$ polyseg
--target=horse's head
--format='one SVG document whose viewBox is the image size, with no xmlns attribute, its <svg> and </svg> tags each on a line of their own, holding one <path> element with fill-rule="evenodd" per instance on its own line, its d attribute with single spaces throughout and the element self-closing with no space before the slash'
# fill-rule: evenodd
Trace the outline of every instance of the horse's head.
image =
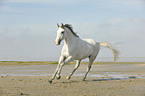
<svg viewBox="0 0 145 96">
<path fill-rule="evenodd" d="M 65 38 L 66 34 L 63 23 L 61 26 L 58 24 L 57 23 L 58 28 L 56 40 L 55 41 L 56 45 L 60 45 L 61 41 Z"/>
</svg>

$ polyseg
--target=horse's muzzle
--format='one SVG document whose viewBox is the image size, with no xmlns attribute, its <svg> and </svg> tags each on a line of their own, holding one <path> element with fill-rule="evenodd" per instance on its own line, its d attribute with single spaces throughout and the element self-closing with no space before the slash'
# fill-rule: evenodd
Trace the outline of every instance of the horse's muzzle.
<svg viewBox="0 0 145 96">
<path fill-rule="evenodd" d="M 55 44 L 58 45 L 60 45 L 61 40 L 55 40 Z"/>
</svg>

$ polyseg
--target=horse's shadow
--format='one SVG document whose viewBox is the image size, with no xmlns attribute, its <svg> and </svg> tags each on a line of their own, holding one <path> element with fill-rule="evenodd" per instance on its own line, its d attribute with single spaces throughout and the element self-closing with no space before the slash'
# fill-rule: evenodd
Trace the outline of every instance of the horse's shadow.
<svg viewBox="0 0 145 96">
<path fill-rule="evenodd" d="M 130 76 L 132 77 L 128 77 L 116 78 L 107 78 L 99 79 L 87 80 L 86 81 L 90 82 L 93 81 L 91 82 L 98 81 L 108 81 L 119 80 L 132 79 L 137 78 L 138 77 Z"/>
<path fill-rule="evenodd" d="M 120 80 L 133 79 L 138 78 L 134 76 L 130 76 L 132 77 L 128 77 L 116 78 L 109 78 L 95 79 L 91 80 L 79 81 L 73 80 L 61 82 L 60 83 L 68 84 L 66 83 L 72 83 L 85 82 L 92 82 L 103 81 L 107 81 Z"/>
</svg>

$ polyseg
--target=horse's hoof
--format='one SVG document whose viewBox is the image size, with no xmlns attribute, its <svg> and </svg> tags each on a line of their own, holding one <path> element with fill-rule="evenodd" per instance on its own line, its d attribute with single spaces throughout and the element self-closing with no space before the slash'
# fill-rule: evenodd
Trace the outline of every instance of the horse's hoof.
<svg viewBox="0 0 145 96">
<path fill-rule="evenodd" d="M 51 85 L 52 81 L 52 80 L 48 80 L 48 81 Z"/>
<path fill-rule="evenodd" d="M 62 77 L 60 76 L 56 77 L 56 79 L 58 80 Z"/>
<path fill-rule="evenodd" d="M 68 76 L 65 78 L 69 80 L 69 79 L 72 77 Z"/>
<path fill-rule="evenodd" d="M 85 77 L 84 79 L 81 81 L 85 81 Z"/>
</svg>

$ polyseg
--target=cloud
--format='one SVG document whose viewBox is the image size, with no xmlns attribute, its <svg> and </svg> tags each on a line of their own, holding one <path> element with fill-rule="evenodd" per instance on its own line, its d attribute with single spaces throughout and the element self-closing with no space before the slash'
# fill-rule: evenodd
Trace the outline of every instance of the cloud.
<svg viewBox="0 0 145 96">
<path fill-rule="evenodd" d="M 116 4 L 129 5 L 138 5 L 136 6 L 143 5 L 144 4 L 144 0 L 109 0 L 109 3 L 110 1 L 113 5 L 113 3 Z M 106 0 L 103 1 L 105 2 Z"/>
<path fill-rule="evenodd" d="M 60 4 L 65 3 L 63 4 L 70 3 L 83 1 L 85 0 L 62 0 L 64 1 L 56 0 L 6 0 L 3 2 L 8 3 L 62 3 Z"/>
<path fill-rule="evenodd" d="M 1 29 L 0 34 L 2 37 L 3 35 L 6 36 L 12 37 L 16 37 L 22 34 L 25 35 L 23 34 L 27 33 L 31 35 L 40 35 L 53 34 L 56 30 L 56 24 L 52 24 L 49 23 L 45 24 L 30 24 L 24 25 L 26 24 L 22 25 L 20 25 L 14 26 L 16 25 L 12 26 L 14 25 L 10 26 L 0 24 L 0 31 Z"/>
<path fill-rule="evenodd" d="M 143 0 L 126 0 L 122 2 L 120 1 L 119 3 L 126 5 L 136 5 L 141 6 L 139 5 L 144 5 Z"/>
<path fill-rule="evenodd" d="M 3 2 L 8 3 L 45 3 L 56 2 L 58 0 L 6 0 Z"/>
<path fill-rule="evenodd" d="M 57 54 L 60 53 L 57 51 L 53 52 L 53 48 L 54 49 L 58 50 L 57 49 L 54 42 L 55 36 L 55 32 L 53 31 L 57 30 L 50 24 L 51 25 L 43 25 L 39 24 L 41 25 L 22 26 L 12 27 L 0 27 L 0 43 L 1 45 L 0 54 L 1 52 L 0 57 L 28 57 L 43 58 L 52 57 L 56 57 L 50 54 L 54 54 L 53 53 Z"/>
</svg>

